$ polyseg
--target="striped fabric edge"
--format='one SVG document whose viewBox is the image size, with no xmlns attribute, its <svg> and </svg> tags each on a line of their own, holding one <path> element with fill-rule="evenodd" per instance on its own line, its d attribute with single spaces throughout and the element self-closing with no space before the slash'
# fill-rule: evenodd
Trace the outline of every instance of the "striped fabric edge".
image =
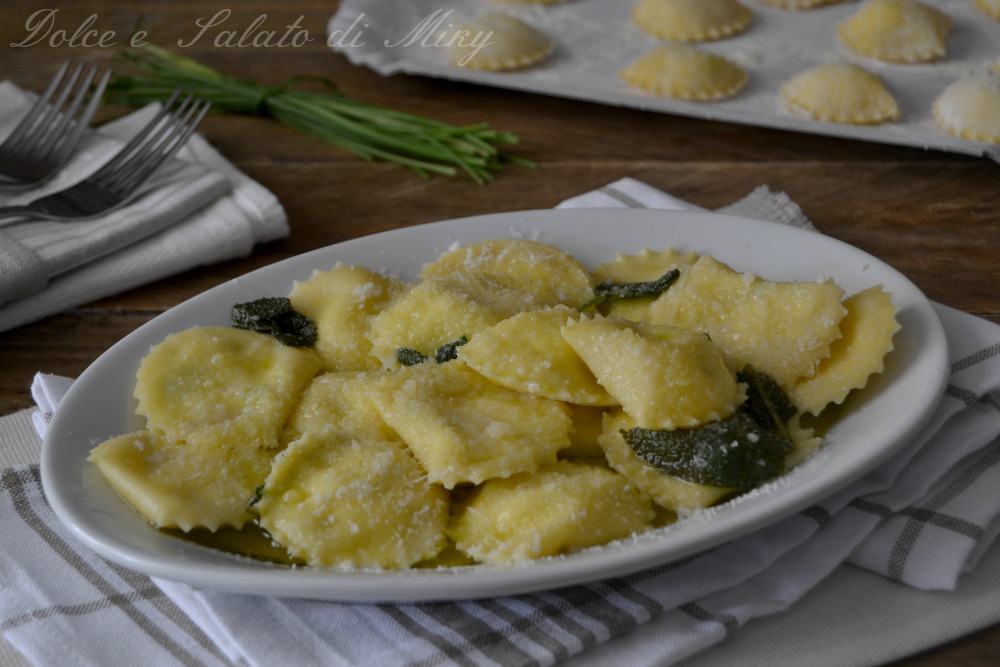
<svg viewBox="0 0 1000 667">
<path fill-rule="evenodd" d="M 630 575 L 588 584 L 509 597 L 444 604 L 387 605 L 378 607 L 380 613 L 389 616 L 408 636 L 425 644 L 427 650 L 422 659 L 406 663 L 411 667 L 430 667 L 434 665 L 498 665 L 529 667 L 552 664 L 619 636 L 676 609 L 697 616 L 697 601 L 705 595 L 724 590 L 760 574 L 769 565 L 762 560 L 756 567 L 734 568 L 733 579 L 719 578 L 714 591 L 700 587 L 698 593 L 672 600 L 675 586 L 663 583 L 666 577 L 686 578 L 685 570 L 705 559 L 717 559 L 706 566 L 716 569 L 726 562 L 740 561 L 738 544 L 727 543 Z M 790 518 L 782 525 L 759 531 L 753 539 L 767 544 L 749 548 L 754 553 L 767 549 L 774 557 L 786 553 L 805 542 L 829 520 L 828 514 L 817 508 Z"/>
<path fill-rule="evenodd" d="M 992 538 L 987 526 L 957 515 L 961 505 L 953 506 L 963 494 L 989 480 L 993 489 L 998 488 L 995 481 L 1000 479 L 1000 442 L 980 454 L 951 477 L 923 502 L 895 511 L 883 504 L 860 498 L 852 501 L 850 508 L 880 517 L 887 530 L 892 529 L 896 538 L 883 548 L 885 561 L 878 571 L 891 579 L 914 585 L 918 583 L 907 576 L 907 569 L 919 547 L 919 540 L 933 528 L 934 551 L 946 550 L 972 552 L 981 540 Z M 954 583 L 949 579 L 942 587 Z"/>
<path fill-rule="evenodd" d="M 926 498 L 908 507 L 896 510 L 882 503 L 859 497 L 850 503 L 850 508 L 879 516 L 884 524 L 895 529 L 895 537 L 890 545 L 884 547 L 884 563 L 876 570 L 891 579 L 914 585 L 918 585 L 907 573 L 907 567 L 913 559 L 921 537 L 933 527 L 936 549 L 943 549 L 942 540 L 956 551 L 972 551 L 979 540 L 992 539 L 987 525 L 978 524 L 960 516 L 962 495 L 986 484 L 995 489 L 992 482 L 983 482 L 1000 474 L 1000 443 L 997 439 L 999 427 L 992 432 L 976 435 L 986 442 L 944 478 Z M 997 381 L 990 382 L 1000 364 L 1000 342 L 993 342 L 967 352 L 951 363 L 949 380 L 944 396 L 967 409 L 989 411 L 1000 415 L 1000 396 L 996 390 L 978 391 L 962 385 L 995 386 Z M 950 311 L 939 306 L 944 317 L 951 316 Z"/>
<path fill-rule="evenodd" d="M 0 490 L 6 496 L 18 520 L 48 546 L 53 557 L 67 564 L 94 592 L 93 600 L 73 605 L 55 605 L 25 610 L 19 615 L 5 619 L 0 626 L 0 635 L 29 624 L 42 623 L 60 616 L 67 617 L 110 612 L 131 626 L 136 632 L 160 647 L 164 663 L 195 666 L 220 665 L 237 665 L 220 652 L 212 639 L 191 622 L 188 616 L 167 597 L 148 576 L 109 562 L 103 561 L 119 579 L 117 583 L 103 574 L 93 561 L 99 557 L 89 550 L 66 540 L 54 526 L 59 524 L 44 498 L 41 487 L 40 467 L 36 464 L 3 469 L 0 473 Z"/>
</svg>

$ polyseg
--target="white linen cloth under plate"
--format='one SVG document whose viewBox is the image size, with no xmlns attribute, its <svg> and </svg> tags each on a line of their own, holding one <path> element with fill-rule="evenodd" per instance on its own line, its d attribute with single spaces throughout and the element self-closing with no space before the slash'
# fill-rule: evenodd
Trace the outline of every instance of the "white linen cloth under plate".
<svg viewBox="0 0 1000 667">
<path fill-rule="evenodd" d="M 148 577 L 103 560 L 75 541 L 47 507 L 39 482 L 38 441 L 27 410 L 0 420 L 0 462 L 3 466 L 0 527 L 6 543 L 0 565 L 0 631 L 32 664 L 57 665 L 73 654 L 75 664 L 300 665 L 475 665 L 588 667 L 615 663 L 644 667 L 685 664 L 864 666 L 895 659 L 1000 621 L 1000 546 L 992 544 L 1000 526 L 1000 342 L 1000 326 L 936 304 L 946 331 L 953 365 L 944 399 L 919 435 L 887 463 L 828 498 L 760 531 L 689 557 L 625 577 L 538 593 L 459 603 L 389 605 L 351 604 L 224 593 Z M 560 206 L 680 208 L 687 205 L 639 182 L 627 178 Z M 763 186 L 725 210 L 811 227 L 796 204 Z M 72 381 L 39 373 L 33 389 L 40 429 Z"/>
<path fill-rule="evenodd" d="M 288 235 L 286 214 L 274 195 L 227 162 L 203 137 L 197 134 L 157 173 L 137 200 L 118 210 L 92 220 L 77 222 L 30 221 L 0 228 L 0 331 L 8 330 L 79 305 L 199 266 L 248 254 L 255 245 Z M 81 147 L 57 176 L 37 189 L 15 195 L 0 193 L 0 206 L 23 204 L 81 181 L 107 161 L 158 112 L 159 104 L 152 104 L 87 133 Z M 0 142 L 8 136 L 33 103 L 33 97 L 9 81 L 0 82 Z"/>
</svg>

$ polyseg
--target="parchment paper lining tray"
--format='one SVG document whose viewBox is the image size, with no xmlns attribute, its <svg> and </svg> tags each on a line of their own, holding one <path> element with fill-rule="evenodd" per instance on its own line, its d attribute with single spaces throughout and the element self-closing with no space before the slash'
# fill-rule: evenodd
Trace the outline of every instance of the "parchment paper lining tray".
<svg viewBox="0 0 1000 667">
<path fill-rule="evenodd" d="M 959 78 L 988 72 L 1000 56 L 1000 21 L 990 18 L 970 0 L 923 0 L 952 17 L 955 24 L 948 38 L 948 54 L 943 60 L 924 64 L 891 64 L 853 55 L 837 41 L 835 25 L 859 9 L 861 2 L 843 2 L 803 11 L 777 9 L 749 0 L 743 3 L 753 11 L 753 23 L 745 33 L 719 41 L 698 43 L 698 47 L 727 57 L 749 70 L 750 82 L 736 97 L 716 102 L 698 103 L 659 98 L 629 88 L 617 74 L 626 64 L 659 43 L 635 27 L 630 18 L 633 1 L 571 0 L 554 4 L 529 5 L 497 0 L 409 0 L 405 4 L 390 0 L 345 0 L 328 24 L 328 44 L 353 62 L 385 75 L 404 73 L 442 78 L 658 112 L 815 134 L 984 156 L 1000 162 L 1000 145 L 956 139 L 939 128 L 931 115 L 931 102 L 948 84 Z M 797 118 L 784 108 L 778 93 L 787 78 L 809 67 L 831 61 L 853 62 L 880 76 L 900 105 L 900 121 L 874 126 L 851 126 Z M 557 43 L 554 56 L 536 67 L 521 71 L 490 73 L 449 66 L 445 49 L 432 43 L 440 31 L 487 10 L 508 13 L 547 33 Z"/>
</svg>

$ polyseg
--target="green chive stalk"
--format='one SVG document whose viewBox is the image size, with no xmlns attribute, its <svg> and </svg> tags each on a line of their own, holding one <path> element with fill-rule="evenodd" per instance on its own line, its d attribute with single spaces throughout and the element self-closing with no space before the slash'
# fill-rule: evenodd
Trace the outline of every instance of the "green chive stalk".
<svg viewBox="0 0 1000 667">
<path fill-rule="evenodd" d="M 270 117 L 288 127 L 322 140 L 369 161 L 384 161 L 402 165 L 425 177 L 436 175 L 453 176 L 464 171 L 475 183 L 484 184 L 506 162 L 532 166 L 530 161 L 505 154 L 497 148 L 498 144 L 516 145 L 518 138 L 512 133 L 493 130 L 487 123 L 460 126 L 363 102 L 343 95 L 328 80 L 311 77 L 295 77 L 284 85 L 271 87 L 252 81 L 231 77 L 191 59 L 152 44 L 123 52 L 123 58 L 144 74 L 117 76 L 108 86 L 106 97 L 109 102 L 133 106 L 166 100 L 178 87 L 211 103 L 213 111 Z M 327 88 L 322 92 L 299 90 L 292 86 L 301 81 L 316 81 Z"/>
</svg>

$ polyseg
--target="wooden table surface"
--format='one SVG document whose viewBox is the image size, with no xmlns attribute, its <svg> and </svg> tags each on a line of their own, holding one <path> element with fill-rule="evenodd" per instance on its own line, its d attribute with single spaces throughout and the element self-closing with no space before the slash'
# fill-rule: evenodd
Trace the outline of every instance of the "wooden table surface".
<svg viewBox="0 0 1000 667">
<path fill-rule="evenodd" d="M 317 0 L 221 2 L 91 0 L 87 3 L 5 0 L 0 26 L 0 75 L 29 90 L 40 90 L 64 60 L 111 61 L 137 24 L 158 44 L 170 47 L 197 34 L 199 21 L 231 8 L 227 23 L 213 30 L 243 29 L 264 13 L 272 30 L 299 21 L 315 40 L 301 47 L 215 47 L 211 32 L 183 52 L 223 71 L 276 84 L 299 72 L 330 77 L 350 96 L 459 124 L 483 121 L 521 137 L 514 153 L 537 162 L 537 168 L 506 167 L 492 183 L 481 187 L 464 178 L 424 180 L 396 165 L 366 162 L 261 118 L 209 116 L 200 132 L 233 163 L 277 195 L 287 211 L 292 233 L 285 239 L 257 247 L 250 256 L 196 270 L 88 304 L 0 335 L 0 416 L 33 405 L 28 389 L 36 370 L 75 377 L 116 341 L 167 309 L 219 283 L 289 256 L 374 232 L 475 214 L 549 208 L 563 200 L 628 175 L 709 209 L 732 203 L 763 183 L 792 197 L 821 231 L 875 255 L 905 274 L 933 300 L 1000 323 L 998 252 L 1000 245 L 1000 165 L 986 159 L 711 122 L 409 76 L 381 77 L 330 52 L 324 44 L 325 24 L 337 3 Z M 999 626 L 899 663 L 923 667 L 998 664 Z M 48 38 L 28 47 L 10 46 L 25 39 L 28 17 L 43 8 L 58 8 Z M 57 30 L 65 30 L 66 39 L 89 20 L 91 28 L 118 38 L 114 46 L 86 46 L 58 40 Z"/>
</svg>

